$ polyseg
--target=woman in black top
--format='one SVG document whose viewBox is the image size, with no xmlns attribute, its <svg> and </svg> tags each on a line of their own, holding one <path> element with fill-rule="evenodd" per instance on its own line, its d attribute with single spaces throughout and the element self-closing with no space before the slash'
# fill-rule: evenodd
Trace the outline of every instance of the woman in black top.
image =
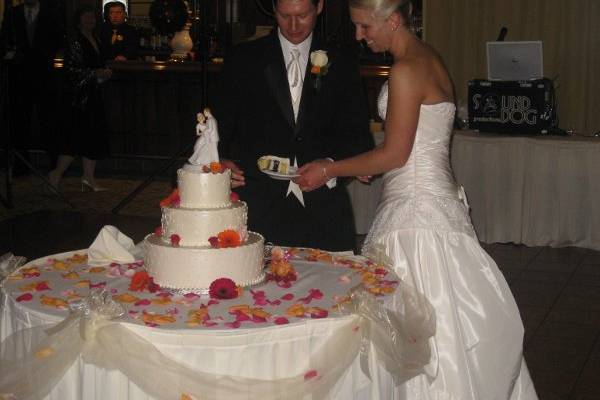
<svg viewBox="0 0 600 400">
<path fill-rule="evenodd" d="M 82 190 L 89 189 L 95 191 L 106 190 L 97 185 L 94 176 L 96 160 L 106 157 L 109 152 L 109 146 L 104 107 L 101 90 L 101 85 L 111 77 L 111 70 L 105 67 L 105 61 L 101 54 L 99 40 L 94 32 L 96 25 L 96 17 L 92 8 L 83 6 L 75 14 L 76 32 L 67 49 L 64 62 L 72 121 L 64 126 L 65 135 L 57 162 L 56 168 L 49 173 L 49 180 L 56 188 L 63 174 L 73 160 L 75 155 L 82 156 L 83 174 L 81 180 Z"/>
</svg>

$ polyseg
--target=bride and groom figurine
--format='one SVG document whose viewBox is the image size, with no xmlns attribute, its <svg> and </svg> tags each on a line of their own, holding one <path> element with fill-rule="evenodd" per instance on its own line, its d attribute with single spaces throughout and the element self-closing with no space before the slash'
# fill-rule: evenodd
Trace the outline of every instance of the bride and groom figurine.
<svg viewBox="0 0 600 400">
<path fill-rule="evenodd" d="M 196 134 L 198 137 L 194 146 L 194 151 L 192 155 L 188 160 L 189 164 L 200 168 L 205 165 L 208 165 L 212 162 L 219 162 L 218 146 L 219 138 L 217 123 L 209 108 L 205 108 L 204 111 L 197 114 Z"/>
</svg>

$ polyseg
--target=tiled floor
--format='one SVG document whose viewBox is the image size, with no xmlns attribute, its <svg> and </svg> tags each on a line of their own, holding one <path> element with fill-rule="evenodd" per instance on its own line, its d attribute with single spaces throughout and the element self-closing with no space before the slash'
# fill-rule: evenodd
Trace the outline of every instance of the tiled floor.
<svg viewBox="0 0 600 400">
<path fill-rule="evenodd" d="M 540 399 L 545 400 L 600 400 L 600 251 L 572 248 L 555 249 L 546 247 L 532 248 L 507 244 L 483 245 L 496 261 L 511 286 L 521 312 L 526 330 L 525 343 L 525 356 Z M 35 179 L 20 179 L 14 184 L 16 209 L 8 210 L 0 207 L 0 254 L 8 250 L 33 258 L 56 252 L 87 247 L 103 224 L 114 224 L 137 241 L 159 224 L 159 200 L 170 192 L 169 182 L 154 182 L 116 216 L 109 211 L 140 182 L 133 179 L 105 179 L 100 181 L 110 191 L 98 193 L 81 193 L 77 178 L 67 178 L 62 184 L 63 191 L 73 204 L 73 209 L 46 192 Z"/>
</svg>

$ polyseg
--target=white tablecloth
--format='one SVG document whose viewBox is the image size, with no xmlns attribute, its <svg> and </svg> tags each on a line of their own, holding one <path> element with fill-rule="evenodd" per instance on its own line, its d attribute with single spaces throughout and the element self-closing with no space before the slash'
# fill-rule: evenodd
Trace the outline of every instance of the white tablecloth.
<svg viewBox="0 0 600 400">
<path fill-rule="evenodd" d="M 453 139 L 451 157 L 456 179 L 465 189 L 471 208 L 471 217 L 479 239 L 486 243 L 509 242 L 531 246 L 550 246 L 554 247 L 573 246 L 600 249 L 600 138 L 535 136 L 531 137 L 477 133 L 470 131 L 456 131 Z"/>
<path fill-rule="evenodd" d="M 272 380 L 302 374 L 311 368 L 311 359 L 320 352 L 327 351 L 327 342 L 341 330 L 356 331 L 358 316 L 330 315 L 327 319 L 296 319 L 289 324 L 265 327 L 244 325 L 239 329 L 197 329 L 181 327 L 151 327 L 128 322 L 121 323 L 128 329 L 154 345 L 160 352 L 177 361 L 191 366 L 198 371 L 238 377 Z M 119 370 L 107 370 L 90 363 L 79 357 L 46 399 L 58 400 L 81 399 L 152 399 Z M 1 308 L 0 341 L 23 329 L 58 323 L 68 314 L 66 310 L 44 307 L 37 301 L 22 301 L 19 295 L 24 292 L 15 289 L 36 281 L 36 277 L 11 282 L 10 293 L 8 283 L 0 286 Z M 362 371 L 360 356 L 356 357 L 334 387 L 330 399 L 386 399 L 394 397 L 392 378 L 384 367 L 379 365 L 375 351 L 371 348 L 368 359 L 372 376 L 370 381 Z M 305 285 L 315 285 L 323 280 L 323 274 L 344 274 L 344 268 L 317 264 L 311 267 L 307 263 L 303 268 L 311 268 L 313 272 L 306 270 L 297 285 L 288 290 L 298 296 L 304 292 Z M 68 291 L 59 285 L 65 284 L 60 277 L 63 271 L 59 270 L 55 281 L 45 281 L 50 288 L 39 288 L 39 295 L 53 294 L 68 295 Z M 71 257 L 73 253 L 66 253 L 62 255 L 34 261 L 29 265 L 41 265 L 45 271 L 64 266 L 57 265 L 55 260 Z M 109 278 L 107 288 L 118 288 L 124 278 Z M 305 395 L 306 400 L 314 397 Z"/>
<path fill-rule="evenodd" d="M 572 246 L 600 249 L 600 155 L 600 138 L 536 136 L 529 137 L 478 133 L 470 131 L 455 131 L 452 142 L 451 159 L 456 179 L 465 189 L 471 209 L 471 218 L 479 239 L 485 243 L 509 242 L 531 246 L 551 246 L 555 247 Z M 348 185 L 355 215 L 357 234 L 367 233 L 375 212 L 381 192 L 381 180 L 375 180 L 370 186 L 355 182 Z"/>
</svg>

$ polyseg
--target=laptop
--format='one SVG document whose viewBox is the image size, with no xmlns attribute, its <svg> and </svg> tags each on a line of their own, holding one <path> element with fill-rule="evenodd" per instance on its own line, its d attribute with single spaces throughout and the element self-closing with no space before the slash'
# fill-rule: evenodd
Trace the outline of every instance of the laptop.
<svg viewBox="0 0 600 400">
<path fill-rule="evenodd" d="M 543 79 L 543 56 L 542 41 L 495 41 L 493 42 L 487 42 L 487 56 L 488 80 L 513 81 Z"/>
</svg>

